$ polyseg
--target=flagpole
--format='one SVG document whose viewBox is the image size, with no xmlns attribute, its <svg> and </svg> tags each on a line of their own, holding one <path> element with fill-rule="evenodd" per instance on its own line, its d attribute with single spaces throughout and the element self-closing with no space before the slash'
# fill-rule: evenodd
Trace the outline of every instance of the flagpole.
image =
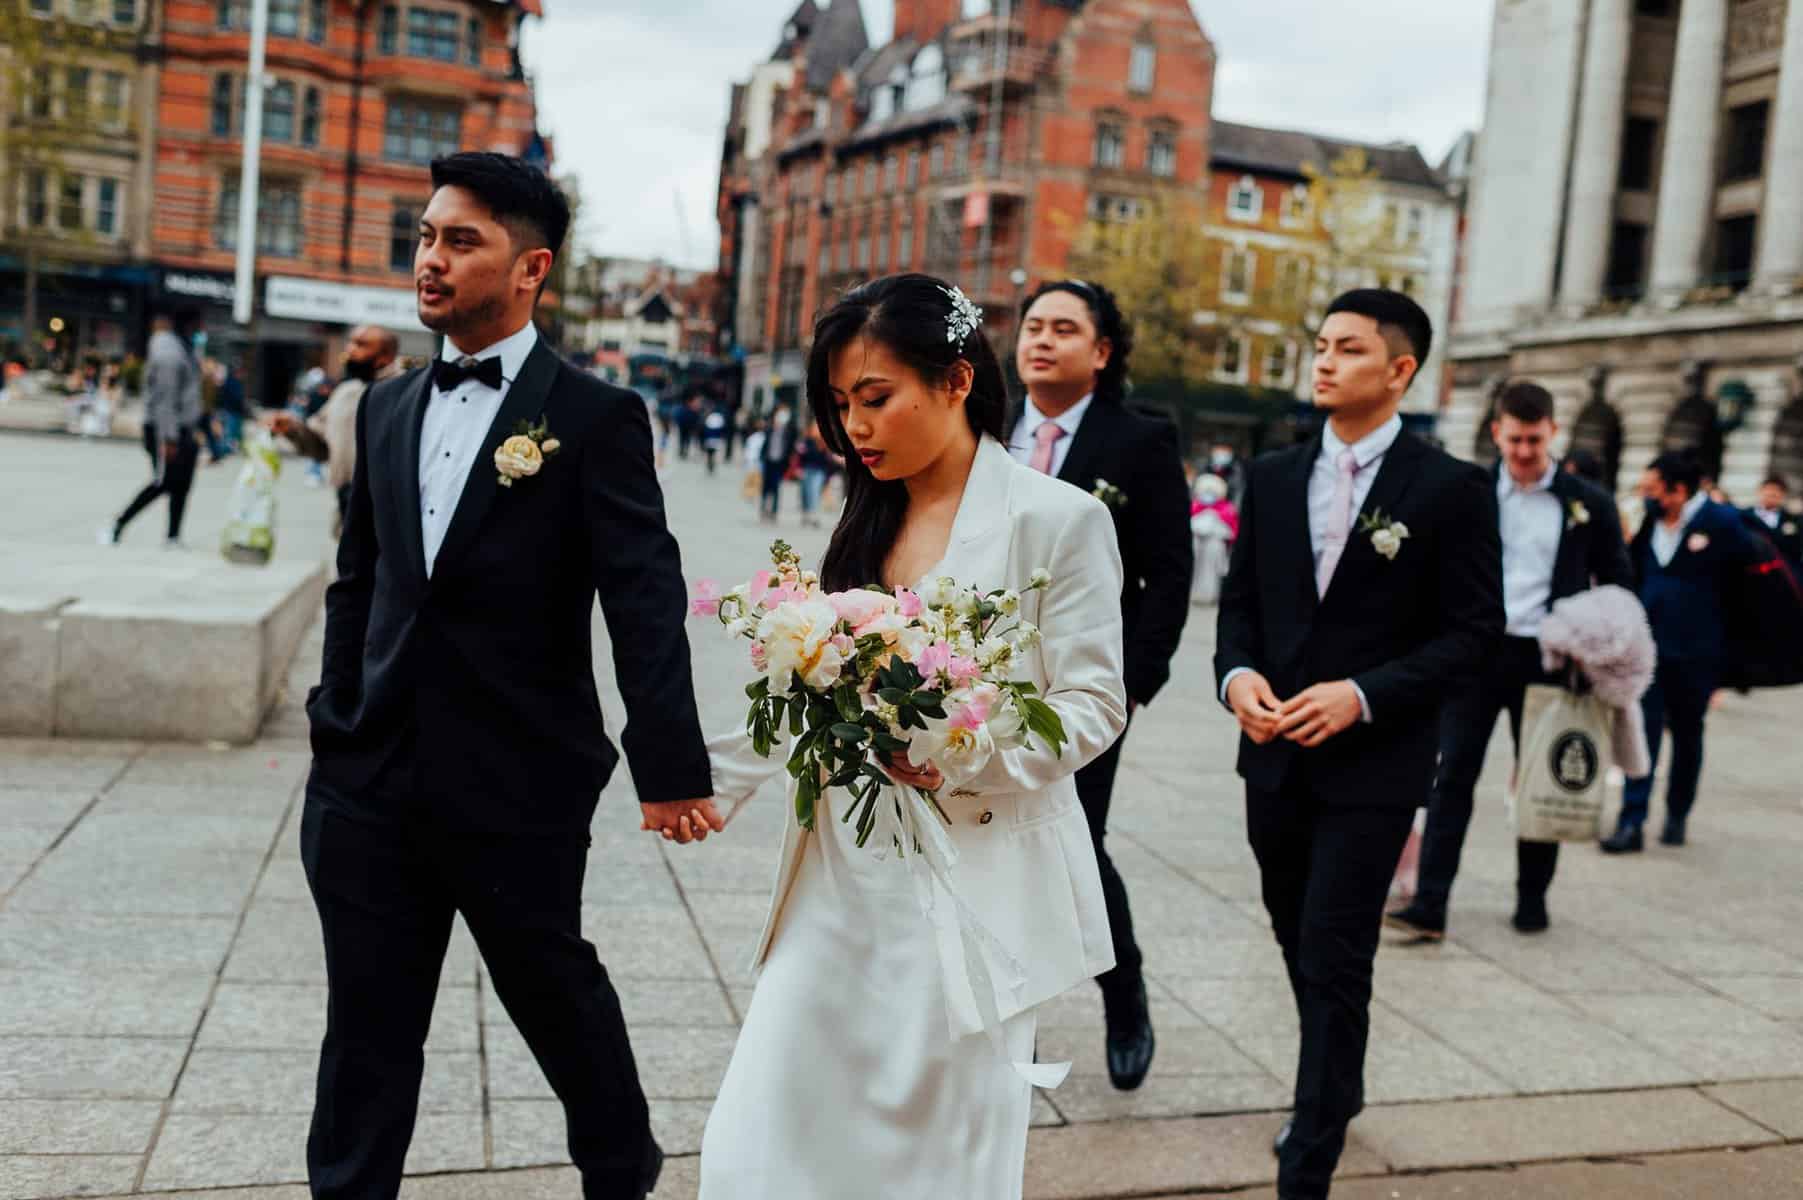
<svg viewBox="0 0 1803 1200">
<path fill-rule="evenodd" d="M 242 135 L 242 162 L 240 175 L 233 314 L 238 325 L 250 325 L 254 310 L 254 273 L 257 244 L 257 223 L 260 177 L 260 154 L 263 124 L 266 49 L 269 0 L 251 0 L 251 22 L 248 72 L 245 81 L 245 108 Z"/>
</svg>

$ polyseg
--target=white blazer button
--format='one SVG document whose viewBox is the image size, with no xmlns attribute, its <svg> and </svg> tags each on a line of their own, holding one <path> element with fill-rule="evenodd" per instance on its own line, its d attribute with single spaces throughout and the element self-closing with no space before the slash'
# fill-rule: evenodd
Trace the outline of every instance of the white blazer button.
<svg viewBox="0 0 1803 1200">
<path fill-rule="evenodd" d="M 979 816 L 979 824 L 986 825 L 992 822 L 993 818 L 993 811 L 986 810 Z"/>
</svg>

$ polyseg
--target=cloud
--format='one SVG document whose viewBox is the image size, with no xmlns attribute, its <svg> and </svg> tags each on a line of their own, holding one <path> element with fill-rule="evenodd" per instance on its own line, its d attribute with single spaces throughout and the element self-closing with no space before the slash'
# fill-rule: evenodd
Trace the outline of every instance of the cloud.
<svg viewBox="0 0 1803 1200">
<path fill-rule="evenodd" d="M 555 137 L 560 169 L 579 178 L 583 203 L 578 237 L 594 253 L 658 256 L 696 267 L 716 262 L 715 191 L 731 85 L 768 56 L 797 0 L 553 0 L 548 19 L 528 22 L 522 54 L 537 83 L 541 125 Z M 1221 119 L 1298 128 L 1371 141 L 1414 140 L 1432 161 L 1481 119 L 1492 0 L 1361 0 L 1357 5 L 1318 0 L 1195 0 L 1196 10 L 1220 54 L 1214 112 Z M 865 0 L 866 24 L 875 43 L 888 38 L 893 0 Z"/>
</svg>

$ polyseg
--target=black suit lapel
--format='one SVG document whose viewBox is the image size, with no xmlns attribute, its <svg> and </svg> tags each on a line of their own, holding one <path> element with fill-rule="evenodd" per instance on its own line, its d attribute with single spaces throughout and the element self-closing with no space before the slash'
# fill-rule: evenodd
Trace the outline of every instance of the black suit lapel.
<svg viewBox="0 0 1803 1200">
<path fill-rule="evenodd" d="M 419 580 L 426 579 L 420 499 L 420 480 L 419 461 L 423 422 L 432 387 L 432 373 L 429 368 L 420 371 L 418 377 L 404 389 L 396 416 L 396 426 L 399 461 L 394 463 L 389 475 L 396 489 L 395 504 L 401 522 L 408 567 Z"/>
<path fill-rule="evenodd" d="M 1111 441 L 1121 412 L 1115 405 L 1092 400 L 1082 419 L 1058 475 L 1060 479 L 1087 492 L 1094 492 L 1104 450 Z"/>
<path fill-rule="evenodd" d="M 1323 439 L 1318 430 L 1287 467 L 1287 475 L 1282 502 L 1291 528 L 1284 531 L 1284 551 L 1290 558 L 1290 565 L 1280 570 L 1276 578 L 1277 585 L 1285 589 L 1296 587 L 1304 598 L 1302 608 L 1305 622 L 1312 620 L 1320 602 L 1317 586 L 1309 501 L 1309 491 L 1313 470 L 1321 452 Z"/>
<path fill-rule="evenodd" d="M 1373 564 L 1389 564 L 1371 545 L 1371 533 L 1361 528 L 1367 521 L 1380 518 L 1387 523 L 1395 520 L 1398 506 L 1416 477 L 1418 461 L 1427 449 L 1426 443 L 1403 431 L 1398 437 L 1384 457 L 1376 479 L 1348 534 L 1348 543 L 1328 589 L 1329 597 L 1352 586 L 1347 580 L 1372 569 Z M 1406 540 L 1401 554 L 1410 553 Z"/>
<path fill-rule="evenodd" d="M 521 421 L 536 420 L 541 414 L 558 369 L 558 358 L 541 340 L 537 342 L 509 389 L 477 454 L 434 565 L 433 578 L 442 577 L 473 538 L 500 488 L 493 457 L 494 451 Z"/>
<path fill-rule="evenodd" d="M 1575 560 L 1582 550 L 1579 538 L 1574 536 L 1574 523 L 1570 515 L 1571 505 L 1581 498 L 1577 483 L 1562 470 L 1557 468 L 1551 490 L 1560 503 L 1561 515 L 1561 526 L 1552 579 L 1552 599 L 1557 600 L 1586 589 L 1591 581 L 1586 564 Z"/>
</svg>

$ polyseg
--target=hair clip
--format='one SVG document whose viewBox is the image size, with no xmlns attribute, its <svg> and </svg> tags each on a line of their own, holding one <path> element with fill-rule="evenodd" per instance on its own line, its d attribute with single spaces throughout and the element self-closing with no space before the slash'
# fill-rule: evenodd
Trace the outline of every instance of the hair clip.
<svg viewBox="0 0 1803 1200">
<path fill-rule="evenodd" d="M 982 309 L 974 304 L 957 286 L 942 286 L 941 290 L 947 295 L 952 306 L 947 318 L 947 342 L 953 344 L 961 351 L 968 335 L 980 325 L 983 313 Z"/>
</svg>

